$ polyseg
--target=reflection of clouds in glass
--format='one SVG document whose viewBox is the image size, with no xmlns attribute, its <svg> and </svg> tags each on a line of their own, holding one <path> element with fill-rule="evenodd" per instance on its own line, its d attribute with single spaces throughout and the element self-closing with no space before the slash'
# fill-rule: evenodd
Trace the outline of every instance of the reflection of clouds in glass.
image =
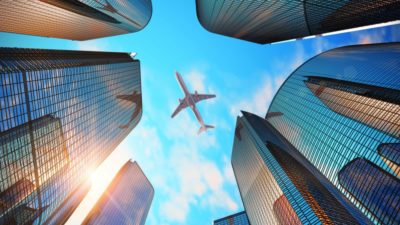
<svg viewBox="0 0 400 225">
<path fill-rule="evenodd" d="M 149 21 L 151 17 L 152 11 L 152 5 L 151 0 L 133 0 L 129 1 L 115 0 L 82 0 L 85 2 L 96 7 L 98 9 L 118 19 L 118 21 L 124 22 L 125 25 L 123 27 L 129 28 L 131 25 L 137 29 L 142 29 L 146 26 Z"/>
<path fill-rule="evenodd" d="M 7 0 L 0 3 L 0 13 L 2 17 L 2 22 L 1 26 L 2 31 L 50 37 L 55 37 L 76 40 L 85 40 L 139 31 L 146 26 L 150 19 L 152 14 L 152 5 L 150 0 L 132 0 L 128 1 L 116 0 L 102 0 L 98 3 L 94 0 L 73 0 L 75 1 L 46 0 L 15 1 Z M 31 15 L 28 17 L 19 15 Z"/>
<path fill-rule="evenodd" d="M 398 120 L 394 112 L 398 110 L 393 101 L 397 101 L 396 93 L 400 88 L 400 82 L 399 78 L 400 70 L 398 66 L 400 49 L 397 43 L 375 45 L 353 46 L 338 48 L 319 55 L 313 58 L 300 67 L 287 81 L 276 96 L 268 112 L 282 112 L 284 116 L 272 118 L 268 121 L 290 142 L 334 185 L 354 204 L 361 209 L 357 201 L 348 194 L 339 183 L 337 175 L 344 165 L 355 158 L 364 157 L 380 167 L 384 171 L 394 175 L 392 166 L 388 164 L 378 155 L 377 146 L 383 142 L 397 142 Z M 312 76 L 319 78 L 320 82 L 309 83 L 305 77 Z M 374 217 L 371 213 L 364 211 L 365 216 Z M 351 86 L 351 82 L 359 83 L 355 87 Z M 278 120 L 285 120 L 290 126 Z M 373 182 L 366 177 L 366 181 Z M 302 132 L 297 134 L 296 129 Z M 333 80 L 339 80 L 336 84 Z"/>
<path fill-rule="evenodd" d="M 42 137 L 37 139 L 35 152 L 39 171 L 37 184 L 41 185 L 40 194 L 41 198 L 35 206 L 48 206 L 43 214 L 42 221 L 47 219 L 76 187 L 81 184 L 95 167 L 110 154 L 132 128 L 122 131 L 115 128 L 122 122 L 130 118 L 131 111 L 118 106 L 115 96 L 133 88 L 140 89 L 140 79 L 139 62 L 131 59 L 128 54 L 116 53 L 83 52 L 25 49 L 9 49 L 3 48 L 2 53 L 12 59 L 8 69 L 18 71 L 23 70 L 14 64 L 24 65 L 24 73 L 6 73 L 6 75 L 17 75 L 17 81 L 23 85 L 14 85 L 13 93 L 29 97 L 29 103 L 23 98 L 17 102 L 26 107 L 21 110 L 13 110 L 13 112 L 27 116 L 25 111 L 30 110 L 29 114 L 33 120 L 49 115 L 55 117 L 61 121 L 57 129 L 62 130 L 63 138 L 59 137 L 59 132 L 49 132 L 53 126 L 38 129 L 32 133 L 34 137 Z M 33 160 L 29 160 L 26 165 L 12 164 L 10 168 L 14 171 L 25 170 L 22 176 L 31 178 L 34 183 Z M 2 130 L 5 125 L 14 127 L 28 119 L 24 117 L 9 117 L 12 122 L 2 121 Z M 20 154 L 28 159 L 31 154 L 30 142 L 26 140 L 16 145 L 26 149 L 26 154 Z M 10 100 L 0 95 L 1 103 L 11 107 L 18 101 L 7 102 Z M 12 81 L 2 77 L 1 81 L 8 84 Z M 132 124 L 137 125 L 138 120 L 134 120 Z M 26 84 L 24 80 L 22 74 L 26 76 Z M 20 160 L 21 164 L 26 161 Z M 14 154 L 19 153 L 14 150 Z M 12 93 L 13 97 L 17 96 Z"/>
<path fill-rule="evenodd" d="M 397 44 L 387 43 L 388 44 L 374 45 L 364 45 L 362 49 L 358 46 L 353 46 L 343 47 L 328 51 L 309 61 L 299 69 L 297 73 L 301 73 L 307 76 L 316 75 L 326 77 L 330 77 L 334 75 L 343 79 L 357 82 L 391 88 L 400 89 L 400 82 L 396 82 L 392 79 L 399 76 L 400 70 L 398 66 L 398 61 L 396 56 L 400 54 L 400 48 Z M 311 71 L 321 71 L 324 70 L 324 73 L 319 72 L 314 74 L 310 74 Z M 377 77 L 376 74 L 384 74 L 386 75 Z M 349 77 L 346 75 L 352 75 Z"/>
</svg>

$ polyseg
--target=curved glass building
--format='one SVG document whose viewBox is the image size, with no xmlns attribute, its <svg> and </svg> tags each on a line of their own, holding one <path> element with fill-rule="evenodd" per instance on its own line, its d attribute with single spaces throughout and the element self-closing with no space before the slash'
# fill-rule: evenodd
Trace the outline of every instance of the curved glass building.
<svg viewBox="0 0 400 225">
<path fill-rule="evenodd" d="M 136 32 L 144 28 L 148 23 L 152 14 L 152 5 L 151 0 L 24 0 L 20 1 L 6 0 L 0 2 L 0 31 L 33 35 L 39 36 L 52 37 L 75 40 L 85 40 L 122 34 Z"/>
<path fill-rule="evenodd" d="M 60 224 L 68 218 L 90 188 L 85 185 L 87 179 L 102 161 L 107 157 L 138 123 L 142 115 L 140 62 L 131 58 L 128 53 L 116 53 L 0 48 L 0 209 L 0 224 Z"/>
<path fill-rule="evenodd" d="M 232 164 L 245 208 L 251 224 L 262 224 L 267 220 L 273 224 L 397 224 L 400 219 L 400 119 L 400 43 L 384 44 L 351 46 L 334 49 L 316 56 L 299 67 L 284 83 L 275 96 L 264 119 L 246 112 L 238 120 L 232 156 Z M 281 222 L 289 217 L 291 222 Z"/>
<path fill-rule="evenodd" d="M 364 26 L 392 21 L 400 19 L 400 2 L 397 0 L 382 0 L 378 1 L 370 0 L 353 0 L 331 1 L 309 0 L 305 1 L 301 0 L 272 0 L 268 1 L 252 0 L 227 0 L 223 1 L 205 0 L 196 0 L 197 12 L 197 16 L 203 27 L 211 32 L 262 44 L 271 43 L 300 38 Z"/>
</svg>

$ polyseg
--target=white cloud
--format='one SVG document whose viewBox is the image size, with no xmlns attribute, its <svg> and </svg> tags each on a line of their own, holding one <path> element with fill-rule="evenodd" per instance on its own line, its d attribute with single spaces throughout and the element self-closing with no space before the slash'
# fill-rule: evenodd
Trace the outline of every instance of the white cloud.
<svg viewBox="0 0 400 225">
<path fill-rule="evenodd" d="M 93 42 L 87 41 L 83 41 L 85 42 L 81 42 L 77 43 L 77 47 L 79 50 L 92 51 L 102 51 L 102 48 Z"/>
<path fill-rule="evenodd" d="M 205 93 L 205 84 L 204 86 L 205 77 L 204 73 L 196 69 L 192 69 L 191 71 L 184 76 L 184 78 L 188 83 L 193 90 L 194 93 L 195 89 L 197 91 L 200 93 Z"/>
<path fill-rule="evenodd" d="M 205 182 L 210 189 L 214 191 L 217 191 L 222 189 L 223 181 L 224 183 L 223 177 L 220 170 L 218 168 L 215 163 L 207 162 L 203 164 L 202 169 L 203 170 L 202 173 L 204 174 L 204 178 Z"/>
<path fill-rule="evenodd" d="M 170 177 L 178 183 L 177 191 L 170 191 L 167 199 L 161 203 L 161 216 L 171 222 L 185 223 L 187 215 L 189 212 L 192 206 L 199 207 L 199 203 L 202 202 L 204 207 L 221 208 L 225 209 L 228 205 L 228 209 L 236 210 L 238 207 L 226 190 L 224 190 L 224 185 L 227 181 L 222 172 L 214 162 L 200 154 L 199 150 L 192 147 L 190 148 L 185 144 L 177 144 L 171 148 L 172 153 L 168 163 L 173 166 L 173 177 Z"/>
<path fill-rule="evenodd" d="M 140 146 L 140 150 L 144 152 L 146 156 L 150 157 L 151 156 L 157 154 L 159 154 L 162 150 L 162 145 L 157 133 L 157 131 L 154 127 L 142 126 L 140 128 L 134 129 L 133 134 L 137 137 L 138 141 L 135 145 Z M 147 116 L 143 115 L 140 123 L 144 122 L 143 121 L 143 120 L 147 120 Z M 150 140 L 152 141 L 147 141 Z"/>
<path fill-rule="evenodd" d="M 283 70 L 278 73 L 282 76 L 286 77 L 289 75 L 303 63 L 305 63 L 304 62 L 306 58 L 304 51 L 303 45 L 298 42 L 297 41 L 295 52 L 297 53 L 292 61 L 288 60 L 288 62 L 287 67 L 283 68 Z"/>
<path fill-rule="evenodd" d="M 140 148 L 134 150 L 135 158 L 141 158 L 140 163 L 153 184 L 159 201 L 158 211 L 152 213 L 157 215 L 151 219 L 153 224 L 167 224 L 176 223 L 185 224 L 189 213 L 193 211 L 193 207 L 200 207 L 216 209 L 237 209 L 238 205 L 225 188 L 237 186 L 225 176 L 225 167 L 220 168 L 213 159 L 208 156 L 209 149 L 218 149 L 218 143 L 216 138 L 216 134 L 213 130 L 198 135 L 197 132 L 199 125 L 197 121 L 190 111 L 184 110 L 172 120 L 167 114 L 159 114 L 156 121 L 151 120 L 146 115 L 158 115 L 151 112 L 147 112 L 143 117 L 139 125 L 132 133 L 132 142 Z M 154 111 L 159 108 L 152 106 L 149 100 L 146 111 Z M 158 128 L 150 124 L 159 121 L 163 121 Z M 171 112 L 176 106 L 171 103 Z"/>
<path fill-rule="evenodd" d="M 226 208 L 231 211 L 233 212 L 238 210 L 238 205 L 232 199 L 228 194 L 227 192 L 221 191 L 216 191 L 206 199 L 206 204 L 211 205 L 212 205 L 215 207 Z"/>
<path fill-rule="evenodd" d="M 239 115 L 241 110 L 247 111 L 258 115 L 264 117 L 269 105 L 275 94 L 278 89 L 283 82 L 286 76 L 281 76 L 274 78 L 276 79 L 271 79 L 269 75 L 264 75 L 265 78 L 260 87 L 255 91 L 251 97 L 247 96 L 230 107 L 230 112 L 233 117 Z"/>
<path fill-rule="evenodd" d="M 167 220 L 172 221 L 183 223 L 185 222 L 187 213 L 188 213 L 189 209 L 189 205 L 187 200 L 185 196 L 180 195 L 180 193 L 174 193 L 173 195 L 174 197 L 169 201 L 165 202 L 161 204 L 161 214 L 164 215 Z"/>
<path fill-rule="evenodd" d="M 384 42 L 384 40 L 386 33 L 386 29 L 380 28 L 374 28 L 376 29 L 371 29 L 363 31 L 355 32 L 352 34 L 355 38 L 356 37 L 358 45 L 359 44 L 364 44 L 379 43 Z"/>
<path fill-rule="evenodd" d="M 217 95 L 217 98 L 214 98 L 206 100 L 208 105 L 215 103 L 218 98 L 219 94 L 217 89 L 208 82 L 206 82 L 206 78 L 207 76 L 203 70 L 196 69 L 192 69 L 187 73 L 182 75 L 184 80 L 186 81 L 190 91 L 193 93 L 196 91 L 200 94 L 213 94 Z"/>
<path fill-rule="evenodd" d="M 286 78 L 286 76 L 282 76 L 275 78 L 275 87 L 278 87 L 279 88 L 284 82 Z"/>
<path fill-rule="evenodd" d="M 96 40 L 90 40 L 88 41 L 80 41 L 75 44 L 77 44 L 77 48 L 78 50 L 91 51 L 107 51 L 107 49 L 114 49 L 115 52 L 115 47 L 111 48 L 110 44 L 108 42 Z"/>
<path fill-rule="evenodd" d="M 236 184 L 236 182 L 234 174 L 231 163 L 230 162 L 230 161 L 227 156 L 224 156 L 223 158 L 225 166 L 224 167 L 224 175 L 227 181 L 232 184 Z"/>
<path fill-rule="evenodd" d="M 269 74 L 267 73 L 259 77 L 265 77 L 261 84 L 252 95 L 241 95 L 241 100 L 236 100 L 235 104 L 231 105 L 230 110 L 230 114 L 235 118 L 239 115 L 241 110 L 247 111 L 258 115 L 264 117 L 267 111 L 271 101 L 278 90 L 288 76 L 304 62 L 306 58 L 304 54 L 304 48 L 299 44 L 297 44 L 296 49 L 296 54 L 294 58 L 283 66 L 283 67 L 278 69 L 278 71 L 273 74 Z"/>
<path fill-rule="evenodd" d="M 327 37 L 321 36 L 317 37 L 316 37 L 314 41 L 314 46 L 316 53 L 317 54 L 321 53 L 333 47 L 329 41 L 328 42 Z"/>
<path fill-rule="evenodd" d="M 178 142 L 179 139 L 184 139 L 180 142 L 187 143 L 191 145 L 191 147 L 202 148 L 206 148 L 215 147 L 216 141 L 214 130 L 209 130 L 209 132 L 204 132 L 199 135 L 197 133 L 200 126 L 195 117 L 189 108 L 188 108 L 181 111 L 177 116 L 172 119 L 166 119 L 165 136 L 171 140 L 175 140 Z M 170 110 L 171 111 L 175 110 L 176 105 L 171 105 Z"/>
</svg>

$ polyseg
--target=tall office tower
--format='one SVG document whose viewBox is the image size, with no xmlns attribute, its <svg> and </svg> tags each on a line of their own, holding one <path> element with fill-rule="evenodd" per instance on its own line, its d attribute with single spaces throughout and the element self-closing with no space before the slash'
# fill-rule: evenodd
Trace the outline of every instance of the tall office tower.
<svg viewBox="0 0 400 225">
<path fill-rule="evenodd" d="M 136 32 L 144 28 L 150 20 L 152 13 L 152 5 L 151 0 L 50 0 L 2 0 L 0 3 L 0 31 L 50 37 L 78 40 L 85 40 L 116 35 Z"/>
<path fill-rule="evenodd" d="M 397 224 L 400 219 L 400 168 L 399 104 L 400 100 L 400 43 L 390 43 L 389 44 L 350 46 L 327 51 L 311 59 L 298 68 L 284 83 L 274 98 L 264 119 L 246 112 L 238 119 L 232 159 L 233 168 L 244 204 L 251 224 L 260 224 L 264 221 L 275 221 L 270 224 Z M 291 222 L 281 222 L 289 217 Z"/>
<path fill-rule="evenodd" d="M 340 193 L 324 176 L 269 124 L 267 120 L 247 112 L 243 112 L 244 117 L 238 118 L 236 134 L 232 156 L 232 165 L 244 206 L 251 225 L 271 224 L 289 225 L 308 224 L 369 224 L 365 216 Z"/>
<path fill-rule="evenodd" d="M 94 207 L 88 215 L 83 224 L 88 225 L 92 224 L 97 225 L 144 225 L 154 195 L 154 190 L 151 184 L 137 163 L 135 162 L 128 161 L 120 170 Z"/>
<path fill-rule="evenodd" d="M 196 0 L 197 10 L 197 16 L 203 27 L 211 32 L 245 40 L 262 44 L 272 43 L 332 32 L 387 22 L 398 20 L 400 19 L 400 0 L 384 0 L 380 1 L 370 0 L 365 0 L 361 1 L 355 0 L 329 1 L 309 0 L 310 1 L 296 0 L 276 0 L 270 1 L 248 0 L 230 0 L 226 1 Z"/>
<path fill-rule="evenodd" d="M 92 171 L 105 159 L 139 122 L 142 110 L 140 75 L 140 62 L 131 58 L 128 53 L 112 53 L 0 48 L 0 175 L 0 224 L 56 224 L 66 220 L 82 199 L 88 189 L 85 182 Z"/>
<path fill-rule="evenodd" d="M 238 213 L 219 219 L 214 221 L 213 225 L 249 225 L 249 223 L 246 212 L 244 211 Z"/>
</svg>

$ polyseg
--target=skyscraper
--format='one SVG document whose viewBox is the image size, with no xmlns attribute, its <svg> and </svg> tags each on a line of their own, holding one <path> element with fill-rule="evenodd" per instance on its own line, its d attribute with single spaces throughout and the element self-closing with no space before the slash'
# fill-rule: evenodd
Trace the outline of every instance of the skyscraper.
<svg viewBox="0 0 400 225">
<path fill-rule="evenodd" d="M 4 0 L 0 2 L 0 31 L 33 35 L 78 40 L 84 40 L 110 36 L 129 33 L 138 31 L 144 28 L 150 20 L 152 13 L 152 5 L 151 0 L 70 0 L 66 1 L 60 0 L 24 0 L 20 1 Z"/>
<path fill-rule="evenodd" d="M 397 0 L 386 0 L 382 1 L 366 0 L 360 1 L 354 0 L 332 1 L 323 1 L 313 0 L 309 1 L 293 0 L 285 0 L 263 1 L 256 0 L 226 1 L 196 0 L 197 10 L 197 16 L 203 27 L 211 32 L 263 44 L 271 43 L 300 38 L 353 28 L 398 20 L 400 19 L 400 2 Z"/>
<path fill-rule="evenodd" d="M 400 44 L 396 43 L 374 45 L 350 46 L 327 51 L 311 59 L 298 68 L 284 83 L 275 96 L 264 119 L 246 112 L 237 121 L 232 159 L 232 164 L 243 202 L 251 224 L 264 224 L 266 220 L 273 224 L 395 224 L 400 220 L 399 137 L 398 108 L 400 92 Z"/>
<path fill-rule="evenodd" d="M 84 184 L 88 176 L 115 148 L 139 122 L 142 110 L 141 103 L 140 62 L 131 58 L 128 53 L 114 53 L 0 48 L 0 113 L 1 117 L 0 126 L 0 224 L 23 224 L 32 220 L 36 224 L 57 223 L 57 218 L 63 220 L 70 215 L 88 190 Z M 132 92 L 138 97 L 131 101 L 125 101 L 122 97 L 131 95 Z"/>
<path fill-rule="evenodd" d="M 137 163 L 135 162 L 128 161 L 120 170 L 106 190 L 88 215 L 83 224 L 88 225 L 114 225 L 144 225 L 154 194 L 154 190 L 151 184 Z"/>
<path fill-rule="evenodd" d="M 214 221 L 213 225 L 249 225 L 249 223 L 246 212 L 244 211 L 237 213 Z"/>
</svg>

